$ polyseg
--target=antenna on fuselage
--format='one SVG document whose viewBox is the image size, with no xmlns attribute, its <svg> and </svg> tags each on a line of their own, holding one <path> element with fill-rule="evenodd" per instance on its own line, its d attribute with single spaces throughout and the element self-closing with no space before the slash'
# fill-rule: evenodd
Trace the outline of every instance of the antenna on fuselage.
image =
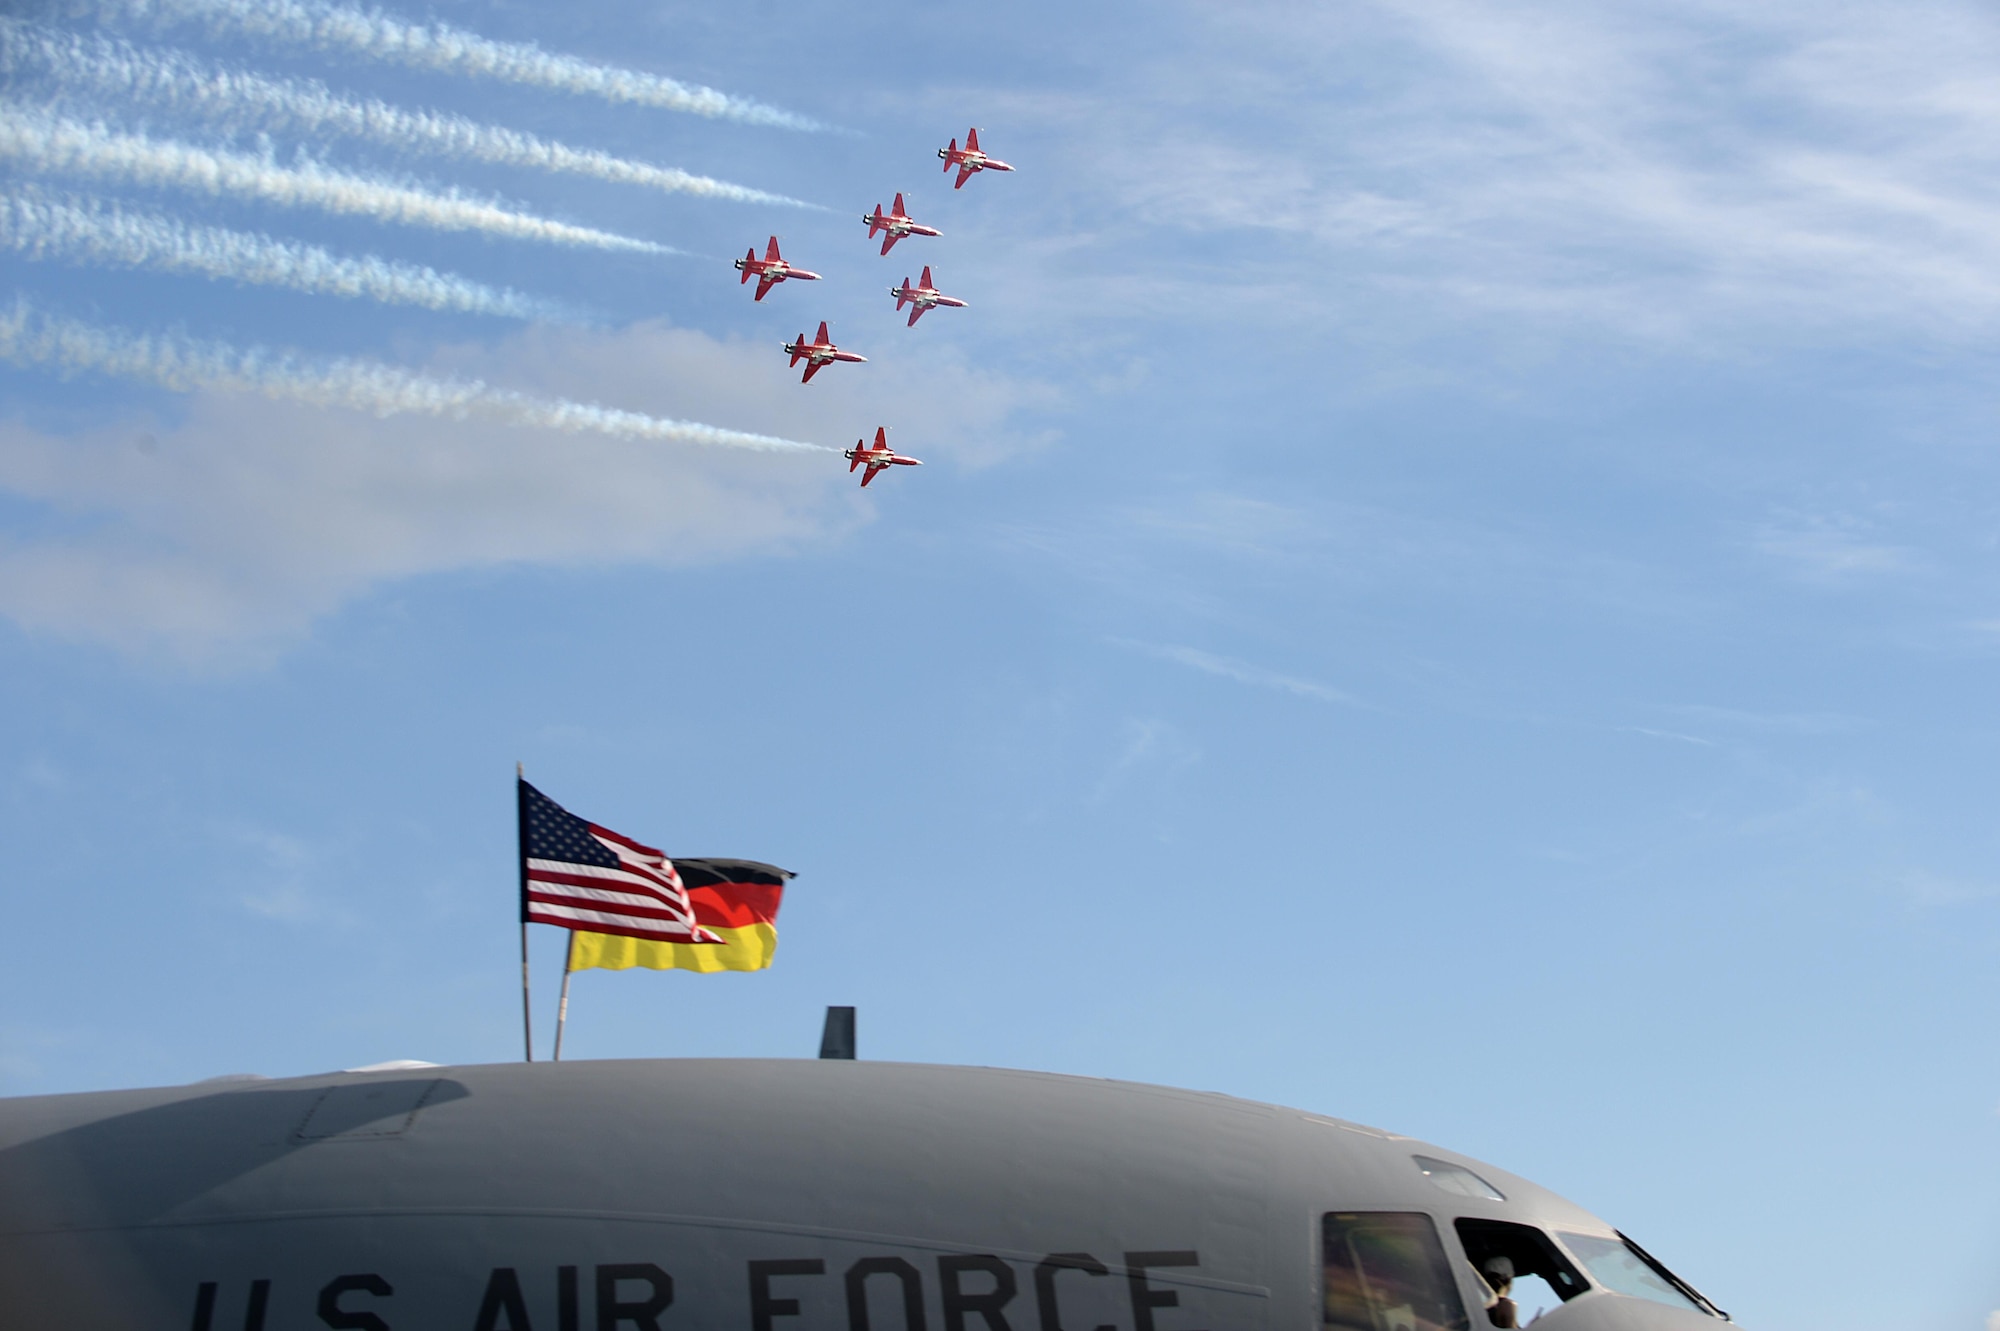
<svg viewBox="0 0 2000 1331">
<path fill-rule="evenodd" d="M 852 1060 L 857 1058 L 856 1023 L 856 1008 L 852 1006 L 828 1006 L 818 1058 Z"/>
</svg>

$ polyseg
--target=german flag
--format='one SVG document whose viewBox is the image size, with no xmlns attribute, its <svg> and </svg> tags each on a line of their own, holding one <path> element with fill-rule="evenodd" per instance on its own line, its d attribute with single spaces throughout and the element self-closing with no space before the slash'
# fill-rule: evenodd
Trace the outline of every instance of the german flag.
<svg viewBox="0 0 2000 1331">
<path fill-rule="evenodd" d="M 744 860 L 675 858 L 671 862 L 692 906 L 696 924 L 720 937 L 721 943 L 675 942 L 579 931 L 573 932 L 568 969 L 686 969 L 704 973 L 759 970 L 771 966 L 777 943 L 776 920 L 785 883 L 795 875 L 770 864 Z"/>
</svg>

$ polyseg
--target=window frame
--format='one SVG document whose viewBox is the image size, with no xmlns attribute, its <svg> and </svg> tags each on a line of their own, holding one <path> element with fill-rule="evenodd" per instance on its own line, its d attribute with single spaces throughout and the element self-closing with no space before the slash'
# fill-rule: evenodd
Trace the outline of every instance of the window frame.
<svg viewBox="0 0 2000 1331">
<path fill-rule="evenodd" d="M 1326 1331 L 1330 1325 L 1326 1320 L 1328 1288 L 1326 1252 L 1327 1223 L 1337 1216 L 1383 1216 L 1420 1217 L 1429 1224 L 1429 1233 L 1443 1262 L 1445 1285 L 1456 1305 L 1462 1331 L 1473 1331 L 1476 1325 L 1472 1310 L 1485 1307 L 1484 1292 L 1468 1282 L 1468 1277 L 1475 1277 L 1453 1232 L 1449 1242 L 1445 1236 L 1452 1223 L 1438 1211 L 1427 1207 L 1390 1203 L 1372 1206 L 1314 1207 L 1309 1212 L 1309 1229 L 1312 1252 L 1314 1331 Z"/>
<path fill-rule="evenodd" d="M 1696 1310 L 1725 1322 L 1731 1321 L 1729 1314 L 1668 1268 L 1638 1243 L 1620 1230 L 1612 1229 L 1609 1237 L 1621 1244 L 1649 1270 L 1670 1288 L 1690 1302 Z M 1551 1227 L 1549 1232 L 1566 1254 L 1576 1262 L 1594 1288 L 1621 1297 L 1645 1299 L 1642 1295 L 1629 1294 L 1611 1288 L 1595 1275 L 1588 1264 L 1566 1240 L 1573 1233 L 1575 1237 L 1605 1241 L 1607 1236 L 1579 1229 L 1572 1231 Z"/>
</svg>

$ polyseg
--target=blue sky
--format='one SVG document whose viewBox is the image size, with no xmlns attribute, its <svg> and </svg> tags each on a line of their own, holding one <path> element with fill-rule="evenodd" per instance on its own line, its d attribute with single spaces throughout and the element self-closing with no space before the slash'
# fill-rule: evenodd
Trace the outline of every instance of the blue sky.
<svg viewBox="0 0 2000 1331">
<path fill-rule="evenodd" d="M 739 202 L 505 166 L 59 78 L 16 60 L 0 113 L 9 200 L 218 228 L 421 268 L 546 303 L 529 319 L 294 291 L 0 243 L 9 304 L 133 336 L 289 352 L 300 375 L 334 358 L 840 448 L 879 424 L 927 464 L 857 492 L 839 459 L 329 406 L 186 377 L 175 386 L 20 355 L 0 367 L 0 807 L 12 854 L 0 1091 L 15 1094 L 518 1054 L 511 764 L 575 811 L 679 853 L 757 856 L 796 869 L 777 967 L 752 977 L 585 973 L 569 1047 L 577 1057 L 811 1054 L 824 1004 L 857 1003 L 866 1057 L 1022 1066 L 1216 1089 L 1375 1122 L 1485 1157 L 1566 1193 L 1633 1233 L 1753 1328 L 1982 1327 L 1999 1304 L 2000 1166 L 2000 841 L 1991 822 L 2000 605 L 1995 451 L 2000 22 L 1975 5 L 1514 4 L 854 6 L 447 3 L 392 14 L 711 87 L 830 125 L 809 132 L 432 71 L 190 16 L 196 0 L 81 0 L 33 11 L 59 30 L 508 128 L 823 206 Z M 673 247 L 673 256 L 430 228 L 59 163 L 21 146 L 54 119 L 422 192 Z M 751 301 L 727 261 L 770 233 L 824 279 Z M 869 359 L 800 385 L 776 346 L 820 319 Z M 1019 171 L 950 190 L 932 151 L 971 123 Z M 897 191 L 944 234 L 877 257 L 856 216 Z M 969 305 L 905 329 L 884 289 L 924 265 Z M 536 939 L 545 1034 L 561 937 Z"/>
</svg>

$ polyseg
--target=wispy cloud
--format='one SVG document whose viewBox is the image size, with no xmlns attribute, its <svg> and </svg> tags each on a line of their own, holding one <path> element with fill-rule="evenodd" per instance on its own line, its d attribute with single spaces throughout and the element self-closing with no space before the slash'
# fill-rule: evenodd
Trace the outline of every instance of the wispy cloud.
<svg viewBox="0 0 2000 1331">
<path fill-rule="evenodd" d="M 1103 803 L 1145 772 L 1171 773 L 1190 767 L 1200 759 L 1200 750 L 1171 724 L 1157 718 L 1128 720 L 1125 724 L 1123 738 L 1116 753 L 1094 786 L 1090 798 L 1092 803 Z"/>
<path fill-rule="evenodd" d="M 431 268 L 370 255 L 341 256 L 316 246 L 261 234 L 196 224 L 100 200 L 55 198 L 30 189 L 19 188 L 0 200 L 0 245 L 28 258 L 98 266 L 140 268 L 284 288 L 315 294 L 523 319 L 571 317 L 556 304 Z"/>
<path fill-rule="evenodd" d="M 750 99 L 658 75 L 546 51 L 531 43 L 497 41 L 446 23 L 413 24 L 383 11 L 315 0 L 99 0 L 96 9 L 144 20 L 197 23 L 211 30 L 354 54 L 374 60 L 479 79 L 488 79 L 752 124 L 808 131 L 828 128 L 810 118 Z"/>
<path fill-rule="evenodd" d="M 822 210 L 819 205 L 693 173 L 580 148 L 454 114 L 401 108 L 377 99 L 342 96 L 316 80 L 280 79 L 244 70 L 210 65 L 182 52 L 144 49 L 103 35 L 70 33 L 0 18 L 0 72 L 49 74 L 66 87 L 164 106 L 181 115 L 210 119 L 236 132 L 336 134 L 452 158 L 582 176 L 659 191 L 721 200 Z"/>
<path fill-rule="evenodd" d="M 874 516 L 837 460 L 765 449 L 676 447 L 586 429 L 558 436 L 476 415 L 378 414 L 241 391 L 193 388 L 162 418 L 142 409 L 96 427 L 62 428 L 0 420 L 0 493 L 18 519 L 0 539 L 0 614 L 32 635 L 82 642 L 204 671 L 257 668 L 292 647 L 324 617 L 399 581 L 501 567 L 679 567 L 825 547 Z M 424 377 L 462 384 L 511 383 L 541 402 L 619 401 L 652 419 L 731 420 L 766 438 L 809 438 L 830 420 L 892 420 L 922 439 L 934 463 L 1005 450 L 1009 415 L 1036 387 L 935 353 L 881 364 L 882 375 L 828 384 L 826 394 L 782 393 L 783 365 L 764 339 L 743 342 L 652 323 L 612 329 L 530 324 L 478 343 L 440 348 L 418 366 Z"/>
<path fill-rule="evenodd" d="M 1914 549 L 1879 538 L 1874 523 L 1851 514 L 1813 514 L 1789 512 L 1777 514 L 1753 533 L 1752 548 L 1788 567 L 1795 575 L 1811 581 L 1836 584 L 1912 572 L 1922 567 L 1922 561 Z"/>
<path fill-rule="evenodd" d="M 18 106 L 0 107 L 0 157 L 33 171 L 75 174 L 142 185 L 174 188 L 215 196 L 232 196 L 284 207 L 302 207 L 445 231 L 468 231 L 556 245 L 666 255 L 679 252 L 661 244 L 544 218 L 450 191 L 438 192 L 369 176 L 335 170 L 305 158 L 288 167 L 273 159 L 115 131 L 103 125 L 41 114 Z"/>
<path fill-rule="evenodd" d="M 1346 692 L 1318 682 L 1270 670 L 1247 662 L 1185 646 L 1150 643 L 1126 639 L 1110 639 L 1114 644 L 1205 673 L 1255 687 L 1270 689 L 1317 701 L 1357 707 L 1371 706 Z"/>
<path fill-rule="evenodd" d="M 260 827 L 240 825 L 219 829 L 218 835 L 232 847 L 231 864 L 254 864 L 254 886 L 237 894 L 238 906 L 261 918 L 290 925 L 347 923 L 347 916 L 312 890 L 311 883 L 322 858 L 317 849 L 295 836 Z"/>
<path fill-rule="evenodd" d="M 1322 594 L 1345 596 L 1385 589 L 1483 604 L 1541 602 L 1589 603 L 1622 618 L 1682 623 L 1711 611 L 1671 570 L 1510 524 L 1438 514 L 1422 509 L 1286 496 L 1288 502 L 1214 492 L 1169 494 L 1088 514 L 1085 519 L 1001 527 L 996 536 L 1027 555 L 1059 562 L 1066 577 L 1086 578 L 1115 592 L 1123 603 L 1171 605 L 1176 613 L 1235 623 L 1245 587 L 1251 583 L 1292 584 L 1309 571 L 1312 586 Z"/>
<path fill-rule="evenodd" d="M 1944 907 L 1957 906 L 2000 898 L 2000 883 L 1967 879 L 1920 870 L 1908 870 L 1893 878 L 1894 888 L 1912 904 L 1925 907 Z"/>
<path fill-rule="evenodd" d="M 1670 707 L 1674 714 L 1705 723 L 1733 728 L 1807 735 L 1821 735 L 1853 730 L 1865 724 L 1860 718 L 1836 713 L 1801 713 L 1773 712 L 1695 704 Z"/>
<path fill-rule="evenodd" d="M 1020 97 L 1009 112 L 1048 129 L 1051 150 L 1089 162 L 1093 213 L 1112 225 L 1048 258 L 1127 306 L 1135 302 L 1333 328 L 1373 342 L 1477 315 L 1519 334 L 1587 328 L 1728 355 L 1750 338 L 1865 340 L 1916 333 L 1955 341 L 1989 335 L 2000 321 L 2000 106 L 1989 85 L 2000 50 L 2000 20 L 1989 7 L 1945 0 L 1896 7 L 1650 3 L 1611 7 L 1561 0 L 1498 7 L 1451 0 L 1327 8 L 1250 0 L 1227 10 L 1179 9 L 1204 47 L 1203 78 L 1191 81 L 1177 62 L 1134 59 L 1104 93 Z M 1132 229 L 1241 237 L 1241 252 L 1229 265 L 1132 268 Z M 1328 315 L 1330 287 L 1345 312 Z"/>
<path fill-rule="evenodd" d="M 1718 747 L 1716 741 L 1683 733 L 1639 726 L 1621 726 L 1620 731 L 1668 741 L 1704 747 Z"/>
<path fill-rule="evenodd" d="M 72 372 L 94 371 L 182 391 L 202 389 L 255 393 L 273 399 L 366 411 L 379 415 L 414 414 L 459 419 L 482 418 L 516 426 L 570 432 L 586 431 L 621 438 L 782 452 L 821 453 L 838 451 L 826 446 L 573 401 L 543 398 L 470 381 L 420 374 L 379 363 L 342 359 L 318 359 L 258 348 L 241 348 L 172 335 L 142 335 L 47 315 L 19 299 L 11 309 L 0 310 L 0 359 Z"/>
</svg>

